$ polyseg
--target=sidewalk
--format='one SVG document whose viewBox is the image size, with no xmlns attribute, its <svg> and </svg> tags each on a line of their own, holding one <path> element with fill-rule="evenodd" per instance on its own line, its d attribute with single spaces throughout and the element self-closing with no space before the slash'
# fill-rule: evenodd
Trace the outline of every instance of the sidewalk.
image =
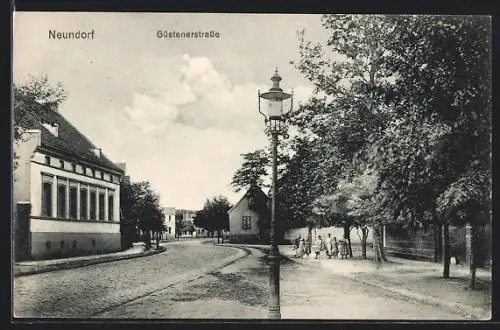
<svg viewBox="0 0 500 330">
<path fill-rule="evenodd" d="M 385 263 L 378 267 L 371 259 L 363 260 L 357 258 L 344 260 L 336 259 L 327 259 L 324 255 L 318 260 L 312 258 L 297 259 L 293 258 L 294 252 L 289 246 L 280 246 L 280 252 L 293 260 L 302 264 L 319 264 L 329 272 L 346 277 L 359 282 L 383 288 L 392 293 L 414 301 L 437 306 L 450 311 L 459 312 L 471 319 L 482 320 L 487 320 L 491 318 L 491 283 L 492 277 L 491 270 L 483 269 L 477 269 L 477 285 L 479 290 L 468 290 L 469 268 L 461 265 L 450 265 L 450 279 L 442 279 L 442 263 L 424 262 L 392 257 L 388 257 L 389 262 Z"/>
<path fill-rule="evenodd" d="M 151 255 L 163 252 L 165 251 L 165 245 L 167 242 L 160 243 L 160 249 L 154 249 L 154 243 L 151 250 L 145 251 L 144 243 L 140 242 L 138 243 L 134 243 L 133 247 L 124 251 L 114 253 L 94 255 L 89 255 L 76 257 L 56 259 L 44 260 L 29 261 L 15 262 L 13 266 L 13 273 L 14 277 L 31 275 L 41 273 L 65 269 L 75 268 L 95 264 L 122 260 Z"/>
</svg>

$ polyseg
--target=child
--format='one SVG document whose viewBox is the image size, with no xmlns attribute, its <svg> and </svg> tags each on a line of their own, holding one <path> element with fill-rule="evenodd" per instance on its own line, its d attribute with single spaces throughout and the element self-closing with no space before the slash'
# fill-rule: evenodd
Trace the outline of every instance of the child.
<svg viewBox="0 0 500 330">
<path fill-rule="evenodd" d="M 320 235 L 318 235 L 318 238 L 315 243 L 314 248 L 315 255 L 315 259 L 319 259 L 320 257 L 321 252 L 325 250 L 325 244 L 323 240 L 322 240 Z"/>
</svg>

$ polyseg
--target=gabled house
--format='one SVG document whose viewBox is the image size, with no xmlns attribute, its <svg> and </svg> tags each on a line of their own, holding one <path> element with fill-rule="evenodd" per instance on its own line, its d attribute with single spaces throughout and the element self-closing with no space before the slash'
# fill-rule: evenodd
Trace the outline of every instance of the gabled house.
<svg viewBox="0 0 500 330">
<path fill-rule="evenodd" d="M 229 241 L 237 243 L 251 242 L 258 243 L 267 243 L 269 235 L 269 211 L 268 204 L 270 199 L 260 188 L 256 187 L 255 188 L 247 190 L 240 200 L 228 211 L 229 217 Z"/>
<path fill-rule="evenodd" d="M 124 172 L 104 155 L 101 149 L 92 143 L 59 113 L 57 109 L 53 109 L 43 113 L 54 125 L 37 123 L 30 129 L 23 132 L 21 141 L 14 143 L 14 152 L 17 157 L 13 177 L 14 227 L 14 245 L 16 260 L 53 258 L 120 251 L 121 247 L 120 230 L 120 181 Z"/>
</svg>

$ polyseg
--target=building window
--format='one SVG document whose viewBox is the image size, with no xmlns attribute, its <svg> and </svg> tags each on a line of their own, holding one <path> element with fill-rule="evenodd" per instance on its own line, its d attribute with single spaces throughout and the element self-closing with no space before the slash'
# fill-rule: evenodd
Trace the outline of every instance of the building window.
<svg viewBox="0 0 500 330">
<path fill-rule="evenodd" d="M 72 164 L 72 171 L 75 172 L 76 172 L 76 164 Z"/>
<path fill-rule="evenodd" d="M 96 172 L 95 169 L 92 169 L 92 175 L 94 178 L 96 173 L 94 172 Z"/>
<path fill-rule="evenodd" d="M 77 242 L 75 239 L 72 244 L 72 245 L 73 250 L 76 250 L 77 246 Z"/>
<path fill-rule="evenodd" d="M 45 156 L 45 164 L 50 165 L 50 156 Z"/>
<path fill-rule="evenodd" d="M 104 172 L 101 171 L 100 173 L 101 179 L 105 180 L 104 179 Z"/>
<path fill-rule="evenodd" d="M 76 219 L 77 217 L 77 188 L 75 187 L 71 187 L 70 190 L 70 197 L 69 195 L 70 201 L 70 218 Z"/>
<path fill-rule="evenodd" d="M 108 196 L 108 219 L 109 221 L 113 221 L 114 219 L 114 196 L 110 195 L 112 196 Z"/>
<path fill-rule="evenodd" d="M 168 233 L 171 234 L 171 227 L 168 227 Z"/>
<path fill-rule="evenodd" d="M 42 216 L 52 216 L 52 183 L 48 182 L 43 182 L 42 187 Z"/>
<path fill-rule="evenodd" d="M 85 175 L 87 174 L 87 168 L 84 166 L 82 166 L 82 170 L 84 176 Z"/>
<path fill-rule="evenodd" d="M 95 247 L 96 245 L 96 241 L 94 240 L 92 240 L 92 246 Z"/>
<path fill-rule="evenodd" d="M 105 195 L 102 193 L 100 193 L 99 196 L 99 220 L 105 220 L 104 214 L 105 216 Z"/>
<path fill-rule="evenodd" d="M 59 162 L 60 164 L 60 168 L 64 169 L 64 160 L 60 160 Z"/>
<path fill-rule="evenodd" d="M 51 242 L 50 241 L 46 241 L 45 245 L 47 250 L 50 250 L 51 248 Z"/>
<path fill-rule="evenodd" d="M 81 188 L 80 193 L 80 218 L 83 219 L 87 219 L 88 215 L 87 214 L 87 209 L 88 201 L 87 199 L 88 197 L 86 188 Z"/>
<path fill-rule="evenodd" d="M 97 195 L 95 191 L 91 191 L 90 194 L 90 219 L 97 219 L 97 217 L 96 210 L 97 212 L 96 205 L 96 201 Z"/>
<path fill-rule="evenodd" d="M 242 229 L 249 230 L 247 229 L 251 229 L 251 217 L 249 216 L 243 216 L 242 221 Z"/>
<path fill-rule="evenodd" d="M 61 249 L 65 249 L 65 241 L 60 241 L 60 247 Z"/>
<path fill-rule="evenodd" d="M 57 215 L 59 218 L 63 218 L 66 217 L 66 186 L 64 185 L 59 185 L 58 188 L 58 200 L 57 198 L 58 204 L 58 211 Z"/>
</svg>

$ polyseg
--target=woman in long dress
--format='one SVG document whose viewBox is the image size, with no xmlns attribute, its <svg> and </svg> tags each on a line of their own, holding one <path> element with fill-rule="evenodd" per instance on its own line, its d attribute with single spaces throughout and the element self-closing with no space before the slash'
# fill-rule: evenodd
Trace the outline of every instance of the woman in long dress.
<svg viewBox="0 0 500 330">
<path fill-rule="evenodd" d="M 296 258 L 303 258 L 305 246 L 305 242 L 304 238 L 301 238 L 298 243 L 298 245 L 296 251 Z"/>
<path fill-rule="evenodd" d="M 332 242 L 331 235 L 330 232 L 325 240 L 326 245 L 326 249 L 327 257 L 330 259 L 332 256 L 333 245 Z"/>
<path fill-rule="evenodd" d="M 318 237 L 314 245 L 313 250 L 315 254 L 315 259 L 320 259 L 320 256 L 321 252 L 325 250 L 324 241 L 322 240 L 320 235 L 318 235 Z"/>
<path fill-rule="evenodd" d="M 341 259 L 347 259 L 347 242 L 345 240 L 341 240 L 339 241 L 340 245 L 340 249 L 339 253 L 341 257 Z"/>
<path fill-rule="evenodd" d="M 336 237 L 334 237 L 332 243 L 332 255 L 336 258 L 338 258 L 339 254 L 339 248 L 338 243 Z"/>
</svg>

